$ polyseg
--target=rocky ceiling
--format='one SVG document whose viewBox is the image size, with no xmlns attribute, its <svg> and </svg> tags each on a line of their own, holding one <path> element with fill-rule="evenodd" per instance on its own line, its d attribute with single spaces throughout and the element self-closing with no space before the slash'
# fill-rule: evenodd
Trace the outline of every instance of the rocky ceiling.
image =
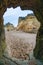
<svg viewBox="0 0 43 65">
<path fill-rule="evenodd" d="M 36 42 L 36 47 L 34 51 L 34 53 L 35 57 L 39 59 L 43 59 L 43 50 L 42 52 L 43 46 L 43 0 L 0 0 L 0 41 L 1 47 L 0 45 L 1 50 L 0 53 L 1 53 L 4 51 L 5 45 L 3 49 L 2 47 L 3 45 L 1 44 L 5 43 L 5 34 L 4 36 L 5 32 L 4 34 L 3 20 L 3 16 L 6 10 L 6 9 L 11 7 L 16 8 L 18 6 L 20 6 L 23 11 L 24 9 L 27 10 L 33 10 L 34 13 L 37 18 L 41 23 L 41 26 L 37 35 L 37 41 L 36 39 L 37 44 Z M 3 54 L 0 55 L 1 56 Z"/>
<path fill-rule="evenodd" d="M 0 17 L 3 15 L 7 8 L 11 7 L 15 7 L 14 8 L 18 6 L 22 7 L 20 8 L 23 9 L 28 9 L 29 11 L 29 9 L 34 11 L 35 14 L 40 21 L 42 18 L 43 20 L 43 0 L 0 0 Z M 39 18 L 40 16 L 40 19 Z"/>
</svg>

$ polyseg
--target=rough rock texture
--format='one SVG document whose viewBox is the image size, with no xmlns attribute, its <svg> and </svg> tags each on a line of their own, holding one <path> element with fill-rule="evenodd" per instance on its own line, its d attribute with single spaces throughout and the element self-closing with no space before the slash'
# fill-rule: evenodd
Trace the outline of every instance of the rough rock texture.
<svg viewBox="0 0 43 65">
<path fill-rule="evenodd" d="M 36 47 L 34 51 L 36 51 L 34 53 L 35 57 L 39 59 L 43 59 L 43 49 L 42 51 L 43 47 L 43 0 L 0 0 L 0 19 L 1 23 L 0 21 L 0 32 L 1 30 L 0 34 L 0 38 L 2 38 L 2 35 L 1 37 L 3 30 L 3 28 L 2 30 L 3 24 L 1 24 L 3 21 L 1 20 L 3 17 L 4 12 L 5 12 L 8 7 L 14 7 L 14 8 L 18 6 L 19 6 L 23 9 L 29 9 L 33 10 L 36 16 L 41 23 L 41 26 L 37 35 L 37 42 Z M 2 39 L 0 39 L 0 44 L 4 43 L 2 41 L 1 43 Z M 3 35 L 4 35 L 4 34 L 3 33 Z M 3 37 L 3 39 L 4 39 L 4 38 Z M 2 48 L 2 47 L 1 46 L 1 48 Z M 2 27 L 1 26 L 2 25 Z"/>
<path fill-rule="evenodd" d="M 27 15 L 26 17 L 19 17 L 18 26 L 17 25 L 17 30 L 20 30 L 26 32 L 37 33 L 39 28 L 40 28 L 40 23 L 35 16 L 31 15 Z"/>
<path fill-rule="evenodd" d="M 7 24 L 6 22 L 5 28 L 4 26 L 5 30 L 9 31 L 14 30 L 14 28 L 13 24 L 12 24 L 8 22 Z"/>
<path fill-rule="evenodd" d="M 5 34 L 6 34 L 6 45 L 7 45 L 6 51 L 7 50 L 8 55 L 7 56 L 11 57 L 11 58 L 23 59 L 23 60 L 26 60 L 26 59 L 28 60 L 28 59 L 33 59 L 33 50 L 35 48 L 35 45 L 36 45 L 36 34 L 26 33 L 25 32 L 21 32 L 21 31 L 5 31 Z M 6 55 L 6 54 L 5 55 Z"/>
</svg>

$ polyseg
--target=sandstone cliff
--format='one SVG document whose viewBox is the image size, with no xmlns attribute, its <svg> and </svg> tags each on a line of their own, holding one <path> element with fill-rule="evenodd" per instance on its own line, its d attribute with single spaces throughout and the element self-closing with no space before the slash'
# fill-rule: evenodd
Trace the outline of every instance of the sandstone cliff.
<svg viewBox="0 0 43 65">
<path fill-rule="evenodd" d="M 5 30 L 9 31 L 14 30 L 14 28 L 13 24 L 12 24 L 8 22 L 7 24 L 6 22 L 5 29 Z"/>
<path fill-rule="evenodd" d="M 32 15 L 28 15 L 25 17 L 19 17 L 18 26 L 17 25 L 17 30 L 20 30 L 26 32 L 32 32 L 36 33 L 38 30 L 40 26 L 40 24 L 36 17 L 35 16 L 31 14 Z"/>
</svg>

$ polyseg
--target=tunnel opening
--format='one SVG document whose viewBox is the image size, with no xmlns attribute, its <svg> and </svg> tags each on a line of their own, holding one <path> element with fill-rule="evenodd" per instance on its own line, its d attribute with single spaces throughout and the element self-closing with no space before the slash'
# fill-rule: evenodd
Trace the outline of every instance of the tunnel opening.
<svg viewBox="0 0 43 65">
<path fill-rule="evenodd" d="M 8 55 L 6 55 L 12 58 L 14 57 L 18 59 L 24 59 L 25 61 L 26 59 L 32 59 L 33 58 L 33 50 L 35 48 L 35 45 L 36 45 L 36 36 L 40 26 L 40 23 L 39 23 L 32 10 L 21 10 L 21 8 L 20 7 L 18 7 L 14 9 L 14 8 L 7 8 L 7 11 L 4 13 L 3 18 L 4 18 L 5 39 L 6 39 L 6 44 L 7 44 L 7 52 L 6 52 Z M 26 37 L 28 38 L 26 41 L 28 42 L 25 42 Z M 28 36 L 24 36 L 26 32 L 26 35 L 28 35 Z M 34 40 L 32 41 L 32 38 L 34 38 Z M 30 48 L 28 48 L 29 45 L 30 44 Z M 27 40 L 30 39 L 29 41 Z M 18 48 L 20 47 L 21 49 Z M 23 38 L 23 36 L 25 37 Z M 29 38 L 29 36 L 31 37 Z M 27 46 L 27 48 L 25 46 Z M 27 51 L 29 49 L 29 51 Z M 22 31 L 22 34 L 21 31 Z M 19 36 L 22 35 L 22 36 Z M 20 40 L 22 40 L 20 41 Z M 23 48 L 23 47 L 25 47 Z M 19 32 L 18 31 L 19 31 Z M 33 34 L 32 33 L 33 33 Z M 29 35 L 28 34 L 29 34 Z M 35 41 L 34 41 L 35 40 Z M 24 41 L 24 42 L 23 42 Z M 31 42 L 30 41 L 31 41 Z M 14 49 L 13 49 L 14 48 Z M 17 49 L 18 49 L 18 50 Z M 27 51 L 27 52 L 26 52 Z M 31 57 L 30 57 L 31 56 Z"/>
<path fill-rule="evenodd" d="M 26 10 L 24 9 L 29 10 L 27 9 L 33 10 L 35 15 L 41 24 L 41 25 L 37 34 L 36 46 L 34 50 L 34 55 L 36 59 L 42 60 L 43 63 L 43 5 L 42 7 L 43 1 L 42 0 L 38 1 L 36 0 L 30 1 L 32 0 L 27 1 L 29 0 L 20 0 L 22 1 L 18 0 L 5 0 L 7 1 L 3 0 L 0 0 L 0 60 L 2 56 L 3 58 L 3 56 L 5 49 L 5 45 L 4 47 L 5 43 L 5 34 L 3 22 L 3 15 L 7 8 L 13 7 L 14 8 L 18 6 L 19 6 L 23 9 Z M 3 64 L 3 63 L 2 62 L 2 64 Z M 30 62 L 30 64 L 31 64 L 31 63 Z"/>
</svg>

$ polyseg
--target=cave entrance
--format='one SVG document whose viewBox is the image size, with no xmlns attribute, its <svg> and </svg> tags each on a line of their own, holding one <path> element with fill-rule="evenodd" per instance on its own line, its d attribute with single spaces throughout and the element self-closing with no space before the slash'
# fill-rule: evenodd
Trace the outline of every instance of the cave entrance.
<svg viewBox="0 0 43 65">
<path fill-rule="evenodd" d="M 22 10 L 25 10 L 26 9 L 26 10 L 33 10 L 35 15 L 40 22 L 41 24 L 40 28 L 37 34 L 36 46 L 34 50 L 34 56 L 35 56 L 35 58 L 40 59 L 40 60 L 43 60 L 43 7 L 42 4 L 43 4 L 43 0 L 0 0 L 0 58 L 2 58 L 6 47 L 6 44 L 5 44 L 5 31 L 4 31 L 4 25 L 3 25 L 3 16 L 7 8 L 10 8 L 10 7 L 16 8 L 17 6 L 20 6 Z M 11 37 L 9 36 L 10 38 L 12 38 L 12 36 Z M 27 30 L 29 29 L 26 28 Z M 15 53 L 17 52 L 15 51 Z M 8 39 L 8 40 L 10 40 Z M 20 65 L 18 64 L 18 65 Z M 28 26 L 27 26 L 28 27 Z M 22 27 L 21 27 L 22 28 Z M 24 29 L 24 28 L 23 29 Z M 33 28 L 34 29 L 34 28 Z M 17 30 L 18 30 L 18 29 Z M 10 34 L 9 34 L 10 35 Z M 20 36 L 21 36 L 21 35 Z M 20 40 L 21 41 L 21 40 Z M 8 46 L 9 47 L 9 46 Z M 30 46 L 29 46 L 30 47 Z M 9 49 L 8 49 L 9 50 Z M 27 55 L 26 55 L 27 56 Z M 31 63 L 30 63 L 31 64 Z M 13 65 L 13 64 L 12 64 Z M 25 64 L 24 64 L 25 65 Z"/>
<path fill-rule="evenodd" d="M 22 10 L 20 9 L 22 8 L 18 7 L 14 9 L 12 8 L 7 8 L 7 10 L 4 14 L 3 16 L 4 20 L 5 36 L 5 38 L 7 46 L 8 55 L 6 55 L 12 58 L 12 57 L 15 58 L 13 57 L 20 59 L 24 59 L 24 60 L 28 59 L 28 56 L 30 60 L 31 59 L 33 55 L 33 49 L 35 48 L 36 42 L 36 38 L 37 32 L 40 26 L 40 24 L 34 14 L 32 10 Z M 30 49 L 29 50 L 29 51 L 26 50 Z M 29 57 L 30 54 L 31 57 Z M 38 27 L 38 25 L 39 25 L 39 26 Z M 22 32 L 22 33 L 21 34 L 21 32 Z M 32 35 L 32 33 L 33 33 L 33 34 Z M 27 40 L 26 41 L 26 39 L 27 39 Z M 29 48 L 29 46 L 30 46 L 30 47 Z"/>
</svg>

